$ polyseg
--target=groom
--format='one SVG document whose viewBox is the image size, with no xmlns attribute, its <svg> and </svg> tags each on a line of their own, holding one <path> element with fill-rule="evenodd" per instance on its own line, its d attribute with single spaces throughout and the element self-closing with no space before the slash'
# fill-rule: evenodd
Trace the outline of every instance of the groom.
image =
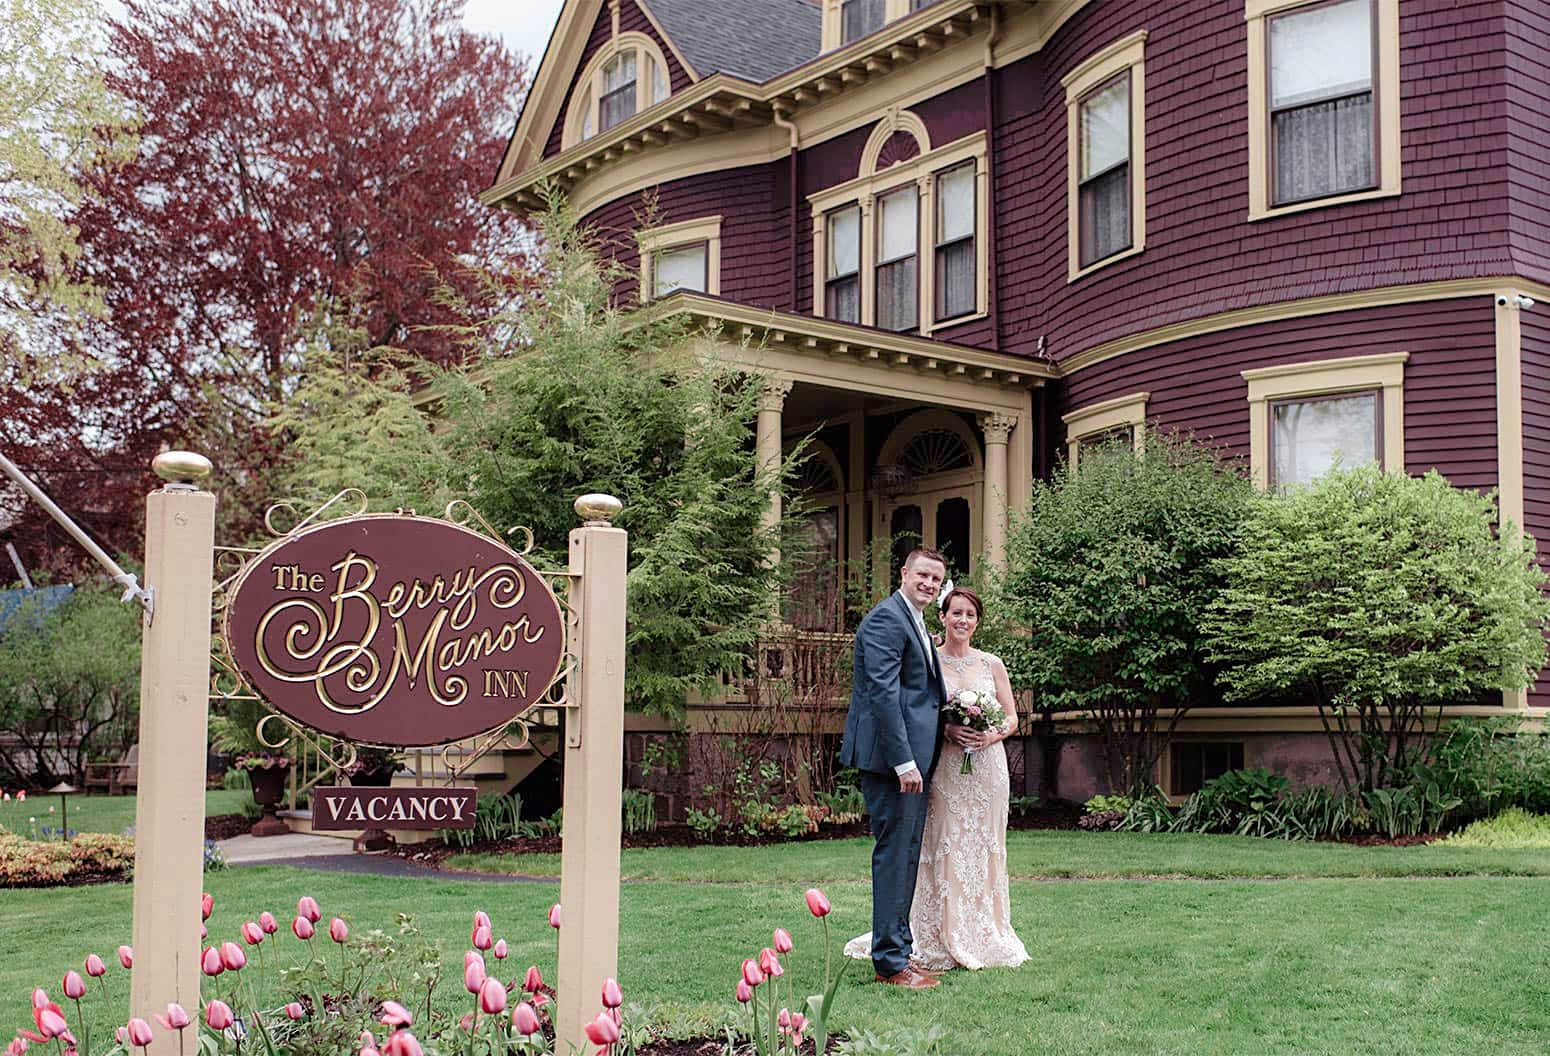
<svg viewBox="0 0 1550 1056">
<path fill-rule="evenodd" d="M 861 781 L 875 843 L 872 864 L 873 902 L 872 955 L 878 981 L 918 991 L 940 985 L 934 975 L 911 966 L 912 936 L 909 923 L 927 807 L 926 782 L 933 768 L 941 742 L 940 710 L 945 697 L 938 658 L 923 621 L 923 609 L 937 597 L 947 570 L 942 556 L 934 550 L 916 549 L 905 559 L 900 590 L 875 607 L 861 622 L 855 638 L 852 693 L 840 755 L 841 764 L 861 770 Z"/>
</svg>

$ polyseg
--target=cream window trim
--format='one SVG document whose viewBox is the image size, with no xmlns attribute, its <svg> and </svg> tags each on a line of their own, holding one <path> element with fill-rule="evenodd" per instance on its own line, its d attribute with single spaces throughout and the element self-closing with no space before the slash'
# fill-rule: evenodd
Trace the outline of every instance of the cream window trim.
<svg viewBox="0 0 1550 1056">
<path fill-rule="evenodd" d="M 1061 418 L 1067 429 L 1067 455 L 1070 468 L 1076 470 L 1079 460 L 1081 444 L 1084 439 L 1106 433 L 1112 430 L 1128 426 L 1132 429 L 1134 449 L 1139 452 L 1144 447 L 1147 404 L 1150 392 L 1138 392 L 1090 405 L 1065 414 Z"/>
<path fill-rule="evenodd" d="M 1268 490 L 1271 452 L 1269 402 L 1275 400 L 1334 395 L 1345 392 L 1381 390 L 1382 444 L 1383 465 L 1387 471 L 1404 472 L 1403 408 L 1403 372 L 1410 353 L 1402 352 L 1287 364 L 1241 371 L 1248 385 L 1251 478 L 1260 491 Z"/>
<path fill-rule="evenodd" d="M 603 91 L 603 72 L 608 63 L 624 51 L 636 50 L 636 115 L 657 104 L 652 102 L 653 78 L 649 65 L 654 62 L 668 88 L 671 99 L 671 77 L 663 51 L 651 37 L 637 30 L 615 34 L 592 58 L 574 82 L 562 136 L 562 150 L 583 141 L 582 130 L 584 119 L 590 114 L 593 137 L 603 133 L 600 108 Z M 574 105 L 583 98 L 587 100 L 587 107 Z"/>
<path fill-rule="evenodd" d="M 859 204 L 861 213 L 860 296 L 860 325 L 875 326 L 876 201 L 886 193 L 912 182 L 916 185 L 919 214 L 917 230 L 918 324 L 916 331 L 923 336 L 984 317 L 988 314 L 988 228 L 989 220 L 987 146 L 985 133 L 979 132 L 931 150 L 923 123 L 906 111 L 889 116 L 875 129 L 863 153 L 861 176 L 809 196 L 813 225 L 813 316 L 825 317 L 826 214 L 849 204 Z M 975 235 L 976 305 L 975 312 L 939 321 L 935 320 L 935 178 L 938 173 L 970 160 L 976 164 L 976 230 Z M 911 159 L 872 172 L 883 144 L 894 132 L 903 130 L 913 133 L 923 152 Z"/>
<path fill-rule="evenodd" d="M 843 25 L 842 18 L 843 0 L 824 0 L 821 27 L 821 52 L 829 52 L 844 45 L 842 38 Z M 909 0 L 885 0 L 884 26 L 911 13 Z"/>
<path fill-rule="evenodd" d="M 1145 77 L 1144 46 L 1149 32 L 1141 30 L 1108 45 L 1066 74 L 1062 81 L 1066 95 L 1067 124 L 1068 284 L 1099 269 L 1140 253 L 1144 250 L 1146 233 L 1145 122 Z M 1130 73 L 1130 170 L 1132 243 L 1130 247 L 1083 267 L 1080 263 L 1079 191 L 1081 162 L 1080 153 L 1080 101 L 1084 95 L 1127 69 Z"/>
<path fill-rule="evenodd" d="M 1245 0 L 1245 18 L 1247 22 L 1248 90 L 1249 221 L 1257 221 L 1313 209 L 1399 195 L 1402 191 L 1401 170 L 1399 0 L 1372 0 L 1377 44 L 1373 82 L 1377 98 L 1379 187 L 1280 206 L 1270 206 L 1268 98 L 1269 74 L 1267 17 L 1311 4 L 1321 0 Z"/>
<path fill-rule="evenodd" d="M 637 232 L 635 236 L 640 248 L 640 299 L 642 303 L 654 298 L 653 258 L 660 252 L 701 243 L 706 244 L 706 294 L 720 296 L 721 236 L 722 215 L 716 215 L 682 221 Z"/>
</svg>

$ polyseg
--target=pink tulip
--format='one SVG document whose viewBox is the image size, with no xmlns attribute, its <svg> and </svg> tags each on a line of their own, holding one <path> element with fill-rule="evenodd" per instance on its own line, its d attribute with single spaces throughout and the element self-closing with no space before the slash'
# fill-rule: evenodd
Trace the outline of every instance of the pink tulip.
<svg viewBox="0 0 1550 1056">
<path fill-rule="evenodd" d="M 303 896 L 297 901 L 297 915 L 305 917 L 314 924 L 321 920 L 321 911 L 315 899 L 310 896 Z"/>
<path fill-rule="evenodd" d="M 788 1031 L 791 1025 L 791 1015 L 788 1008 L 783 1007 L 779 1011 L 777 1018 L 777 1026 L 784 1032 Z"/>
<path fill-rule="evenodd" d="M 623 998 L 621 990 L 616 980 L 609 977 L 602 986 L 602 1002 L 605 1008 L 614 1009 L 622 1006 Z"/>
<path fill-rule="evenodd" d="M 46 1039 L 51 1039 L 65 1035 L 68 1030 L 68 1025 L 58 1005 L 50 1004 L 43 1008 L 35 1010 L 35 1023 Z"/>
<path fill-rule="evenodd" d="M 150 1025 L 142 1018 L 135 1017 L 130 1019 L 127 1024 L 129 1041 L 133 1045 L 145 1047 L 152 1043 L 153 1035 Z"/>
<path fill-rule="evenodd" d="M 94 978 L 103 976 L 106 972 L 106 966 L 102 959 L 94 953 L 87 956 L 84 966 L 87 975 Z"/>
<path fill-rule="evenodd" d="M 155 1018 L 166 1030 L 182 1030 L 190 1025 L 191 1020 L 187 1012 L 176 1002 L 167 1004 L 166 1014 L 156 1014 Z"/>
<path fill-rule="evenodd" d="M 514 1008 L 512 1016 L 512 1025 L 517 1032 L 525 1036 L 529 1036 L 540 1031 L 541 1023 L 533 1006 L 526 1002 L 519 1002 Z"/>
<path fill-rule="evenodd" d="M 585 1033 L 589 1040 L 595 1044 L 602 1045 L 611 1045 L 620 1039 L 620 1031 L 618 1025 L 614 1023 L 613 1019 L 605 1013 L 600 1013 L 596 1019 L 585 1025 Z"/>
<path fill-rule="evenodd" d="M 778 953 L 785 954 L 792 952 L 794 946 L 789 932 L 782 928 L 776 928 L 773 933 L 774 950 Z"/>
<path fill-rule="evenodd" d="M 465 951 L 465 969 L 473 962 L 482 960 L 481 954 L 475 950 Z"/>
<path fill-rule="evenodd" d="M 278 929 L 278 923 L 273 914 L 268 911 L 264 911 L 259 916 L 258 922 L 260 927 L 265 934 L 274 934 Z"/>
<path fill-rule="evenodd" d="M 298 939 L 309 940 L 313 938 L 315 931 L 312 921 L 303 915 L 299 915 L 292 921 L 292 930 Z"/>
<path fill-rule="evenodd" d="M 470 994 L 478 994 L 486 978 L 486 971 L 482 956 L 472 960 L 466 961 L 465 970 L 465 986 Z"/>
<path fill-rule="evenodd" d="M 120 945 L 117 949 L 117 956 L 123 968 L 128 969 L 132 969 L 133 965 L 133 955 L 132 948 L 127 945 Z"/>
<path fill-rule="evenodd" d="M 256 922 L 249 921 L 242 924 L 241 933 L 244 940 L 249 946 L 258 946 L 264 939 L 265 933 Z"/>
<path fill-rule="evenodd" d="M 538 993 L 543 985 L 543 981 L 540 970 L 535 965 L 529 967 L 526 973 L 523 986 L 526 991 L 530 993 Z"/>
<path fill-rule="evenodd" d="M 806 903 L 813 916 L 821 918 L 829 914 L 831 910 L 829 901 L 822 891 L 816 888 L 810 888 L 805 893 Z"/>
<path fill-rule="evenodd" d="M 376 1044 L 374 1035 L 370 1030 L 364 1030 L 358 1037 L 359 1044 L 363 1047 L 370 1047 L 375 1048 Z"/>
<path fill-rule="evenodd" d="M 290 1002 L 284 1006 L 285 1013 L 289 1019 L 294 1021 L 304 1018 L 305 1013 L 302 1005 L 298 1002 Z"/>
<path fill-rule="evenodd" d="M 736 998 L 738 1002 L 746 1004 L 753 999 L 753 990 L 744 979 L 739 979 L 736 990 Z"/>
<path fill-rule="evenodd" d="M 472 944 L 477 949 L 483 951 L 491 949 L 493 945 L 493 940 L 490 927 L 486 925 L 481 925 L 474 930 Z"/>
<path fill-rule="evenodd" d="M 380 1022 L 395 1028 L 411 1026 L 413 1018 L 412 1014 L 402 1005 L 396 1001 L 388 1000 L 382 1003 Z"/>
<path fill-rule="evenodd" d="M 548 923 L 552 928 L 559 929 L 561 925 L 561 905 L 557 903 L 550 908 L 548 919 Z"/>
<path fill-rule="evenodd" d="M 331 940 L 339 944 L 344 944 L 348 937 L 349 932 L 347 924 L 340 917 L 336 917 L 331 920 L 329 927 L 329 933 Z"/>
<path fill-rule="evenodd" d="M 369 1045 L 363 1045 L 359 1051 L 358 1056 L 381 1056 L 380 1052 L 376 1047 Z"/>
<path fill-rule="evenodd" d="M 208 938 L 208 930 L 205 924 L 201 924 L 201 934 L 200 936 L 202 941 Z"/>
<path fill-rule="evenodd" d="M 474 1023 L 474 1013 L 470 1012 L 463 1015 L 459 1021 L 459 1029 L 465 1031 L 472 1031 Z"/>
<path fill-rule="evenodd" d="M 8 1045 L 6 1051 L 6 1056 L 25 1056 L 28 1045 L 26 1039 L 18 1037 L 12 1040 Z"/>
<path fill-rule="evenodd" d="M 86 995 L 86 985 L 81 975 L 74 970 L 70 970 L 64 976 L 62 985 L 65 995 L 72 1000 L 79 1000 Z"/>
<path fill-rule="evenodd" d="M 204 974 L 212 978 L 221 974 L 225 969 L 220 952 L 215 947 L 207 947 L 203 952 L 201 958 L 201 968 Z"/>
<path fill-rule="evenodd" d="M 424 1056 L 423 1050 L 414 1035 L 406 1030 L 401 1030 L 393 1034 L 385 1046 L 382 1056 Z"/>
<path fill-rule="evenodd" d="M 213 896 L 208 893 L 203 893 L 201 897 L 201 906 L 202 920 L 208 920 L 213 911 Z"/>
<path fill-rule="evenodd" d="M 27 794 L 25 789 L 17 790 L 16 796 L 17 802 L 25 802 L 27 798 Z"/>
<path fill-rule="evenodd" d="M 31 1003 L 34 1010 L 40 1009 L 46 1007 L 50 1003 L 46 991 L 41 988 L 35 988 L 31 996 Z"/>
<path fill-rule="evenodd" d="M 240 946 L 235 942 L 227 941 L 220 948 L 220 960 L 225 969 L 232 971 L 240 971 L 246 964 L 246 955 Z"/>
<path fill-rule="evenodd" d="M 500 939 L 494 944 L 493 951 L 497 960 L 503 960 L 507 958 L 508 954 L 508 947 L 505 939 Z"/>
<path fill-rule="evenodd" d="M 800 1013 L 793 1013 L 791 1017 L 791 1025 L 793 1033 L 800 1039 L 800 1037 L 805 1028 L 806 1023 L 806 1019 L 804 1015 Z"/>
<path fill-rule="evenodd" d="M 765 981 L 765 975 L 755 960 L 746 958 L 742 964 L 742 973 L 744 981 L 751 987 L 756 987 Z"/>
<path fill-rule="evenodd" d="M 234 1016 L 230 1007 L 219 999 L 214 999 L 209 1002 L 206 1011 L 206 1021 L 209 1027 L 217 1031 L 223 1031 L 232 1026 L 234 1022 Z"/>
<path fill-rule="evenodd" d="M 474 912 L 471 935 L 481 927 L 492 928 L 492 922 L 490 918 L 483 910 Z"/>
<path fill-rule="evenodd" d="M 483 982 L 478 991 L 478 995 L 481 1011 L 490 1015 L 503 1014 L 507 1006 L 507 997 L 504 985 L 496 977 L 487 977 Z"/>
<path fill-rule="evenodd" d="M 760 952 L 759 963 L 761 968 L 769 978 L 778 978 L 784 974 L 784 969 L 776 952 L 772 948 L 766 947 Z"/>
<path fill-rule="evenodd" d="M 126 1047 L 129 1045 L 127 1028 L 123 1026 L 115 1028 L 115 1038 L 120 1045 Z"/>
</svg>

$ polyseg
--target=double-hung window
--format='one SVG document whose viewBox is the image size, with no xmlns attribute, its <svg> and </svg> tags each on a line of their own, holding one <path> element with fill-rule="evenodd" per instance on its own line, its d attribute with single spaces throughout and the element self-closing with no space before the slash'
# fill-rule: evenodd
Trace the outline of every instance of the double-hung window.
<svg viewBox="0 0 1550 1056">
<path fill-rule="evenodd" d="M 841 25 L 841 44 L 847 44 L 870 34 L 883 26 L 886 16 L 886 0 L 842 0 L 840 17 Z"/>
<path fill-rule="evenodd" d="M 824 292 L 824 316 L 839 321 L 855 323 L 860 322 L 861 288 L 860 279 L 861 257 L 861 210 L 857 204 L 831 211 L 826 218 L 826 258 Z"/>
<path fill-rule="evenodd" d="M 600 129 L 605 131 L 634 115 L 637 103 L 636 54 L 632 49 L 620 53 L 605 66 L 603 72 L 603 93 L 600 100 Z"/>
<path fill-rule="evenodd" d="M 974 313 L 977 307 L 976 256 L 975 240 L 977 211 L 976 192 L 976 166 L 971 160 L 936 176 L 936 212 L 934 293 L 935 319 L 942 321 Z"/>
<path fill-rule="evenodd" d="M 1257 220 L 1287 212 L 1400 193 L 1398 0 L 1245 0 L 1248 35 L 1249 220 Z"/>
<path fill-rule="evenodd" d="M 1075 281 L 1087 273 L 1144 250 L 1146 225 L 1145 172 L 1145 29 L 1100 48 L 1063 77 L 1067 107 L 1068 281 Z"/>
<path fill-rule="evenodd" d="M 605 47 L 596 52 L 577 80 L 572 100 L 568 106 L 562 141 L 567 148 L 622 124 L 644 110 L 667 99 L 671 92 L 670 74 L 664 53 L 655 40 L 640 31 L 626 31 L 615 35 Z"/>
<path fill-rule="evenodd" d="M 640 287 L 642 300 L 667 296 L 679 290 L 720 295 L 720 254 L 722 217 L 718 215 L 687 220 L 637 232 L 636 236 L 640 251 Z"/>
<path fill-rule="evenodd" d="M 876 271 L 876 326 L 887 330 L 902 331 L 914 329 L 917 325 L 919 292 L 918 277 L 919 206 L 916 187 L 912 183 L 878 197 L 878 265 Z"/>
</svg>

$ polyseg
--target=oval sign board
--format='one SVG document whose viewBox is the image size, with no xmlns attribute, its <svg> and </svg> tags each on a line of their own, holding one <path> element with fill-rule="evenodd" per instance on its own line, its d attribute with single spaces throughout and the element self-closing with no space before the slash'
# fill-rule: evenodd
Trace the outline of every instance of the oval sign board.
<svg viewBox="0 0 1550 1056">
<path fill-rule="evenodd" d="M 279 712 L 310 728 L 359 743 L 404 748 L 451 743 L 499 728 L 541 700 L 560 667 L 564 648 L 564 620 L 558 601 L 541 576 L 516 552 L 471 530 L 449 522 L 415 516 L 365 515 L 322 524 L 278 541 L 252 560 L 234 587 L 227 609 L 225 633 L 233 658 L 249 685 Z"/>
</svg>

